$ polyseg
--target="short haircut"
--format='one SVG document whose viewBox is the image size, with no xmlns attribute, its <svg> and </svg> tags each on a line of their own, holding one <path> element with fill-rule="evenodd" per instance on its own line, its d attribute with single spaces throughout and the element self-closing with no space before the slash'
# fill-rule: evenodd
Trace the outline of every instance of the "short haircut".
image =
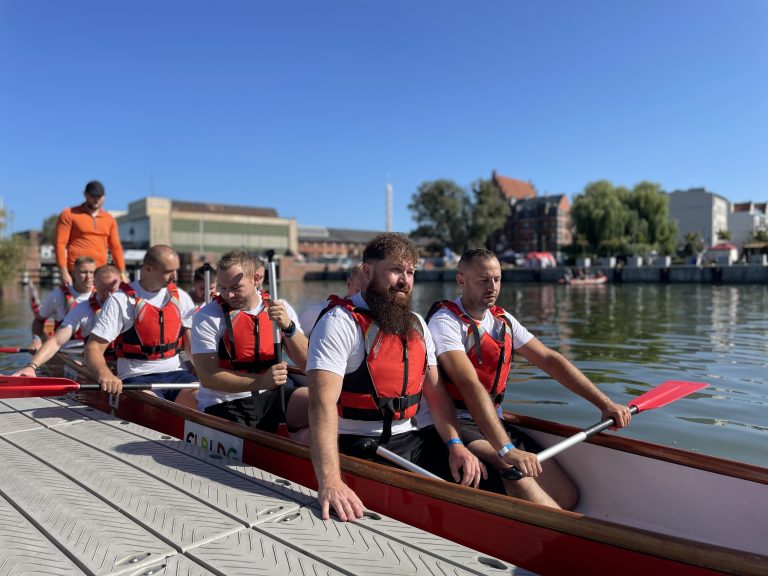
<svg viewBox="0 0 768 576">
<path fill-rule="evenodd" d="M 205 274 L 206 270 L 209 270 L 211 275 L 215 275 L 216 271 L 212 266 L 206 262 L 206 263 L 194 270 L 193 281 L 203 281 L 205 278 Z"/>
<path fill-rule="evenodd" d="M 82 255 L 77 257 L 74 261 L 73 268 L 76 268 L 82 265 L 87 264 L 95 264 L 96 262 L 94 258 L 86 255 Z"/>
<path fill-rule="evenodd" d="M 96 196 L 104 196 L 105 192 L 104 186 L 98 181 L 94 180 L 87 183 L 85 187 L 84 193 L 89 195 Z"/>
<path fill-rule="evenodd" d="M 154 266 L 158 266 L 162 265 L 161 259 L 169 253 L 171 253 L 177 256 L 176 252 L 171 247 L 166 245 L 159 244 L 149 248 L 145 254 L 143 261 L 143 265 Z"/>
<path fill-rule="evenodd" d="M 363 262 L 358 262 L 348 269 L 346 276 L 346 281 L 361 273 L 363 269 Z"/>
<path fill-rule="evenodd" d="M 95 271 L 94 278 L 100 278 L 101 276 L 105 276 L 109 274 L 114 274 L 121 277 L 121 273 L 115 265 L 106 264 L 99 267 Z"/>
<path fill-rule="evenodd" d="M 364 249 L 363 258 L 363 262 L 368 263 L 381 260 L 388 258 L 392 258 L 396 260 L 401 260 L 414 265 L 418 264 L 419 256 L 419 250 L 405 234 L 386 232 L 378 235 L 371 239 Z"/>
<path fill-rule="evenodd" d="M 461 257 L 458 264 L 458 268 L 461 269 L 465 266 L 473 264 L 476 261 L 487 261 L 493 259 L 498 259 L 496 255 L 493 251 L 483 248 L 476 249 L 469 249 L 464 252 Z"/>
<path fill-rule="evenodd" d="M 252 277 L 258 268 L 264 266 L 264 262 L 260 258 L 252 256 L 248 253 L 243 251 L 233 251 L 225 254 L 220 258 L 217 264 L 217 270 L 225 271 L 234 266 L 238 265 L 242 268 L 243 272 L 246 276 Z"/>
</svg>

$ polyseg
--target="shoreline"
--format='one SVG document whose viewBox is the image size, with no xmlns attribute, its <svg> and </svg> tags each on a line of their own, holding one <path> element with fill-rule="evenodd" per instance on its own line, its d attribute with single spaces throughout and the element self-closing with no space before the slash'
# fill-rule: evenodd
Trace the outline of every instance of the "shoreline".
<svg viewBox="0 0 768 576">
<path fill-rule="evenodd" d="M 755 264 L 736 264 L 738 265 L 702 267 L 693 265 L 662 267 L 645 266 L 641 267 L 620 267 L 616 268 L 593 266 L 589 268 L 590 273 L 602 272 L 607 278 L 607 283 L 618 283 L 705 284 L 768 284 L 768 266 Z M 552 267 L 550 268 L 510 268 L 501 270 L 503 282 L 534 283 L 551 283 L 558 284 L 570 267 Z M 443 268 L 442 269 L 416 270 L 415 282 L 442 282 L 455 280 L 456 268 Z M 344 270 L 312 270 L 306 272 L 301 279 L 305 281 L 343 281 L 347 275 Z M 591 285 L 600 286 L 605 284 Z"/>
</svg>

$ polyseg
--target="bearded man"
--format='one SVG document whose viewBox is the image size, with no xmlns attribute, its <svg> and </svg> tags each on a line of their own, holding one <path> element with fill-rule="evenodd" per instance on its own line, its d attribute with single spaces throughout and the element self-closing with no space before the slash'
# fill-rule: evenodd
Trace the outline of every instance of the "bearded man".
<svg viewBox="0 0 768 576">
<path fill-rule="evenodd" d="M 412 289 L 418 250 L 403 234 L 385 233 L 374 237 L 364 249 L 362 290 L 347 299 L 331 298 L 328 311 L 317 321 L 310 340 L 307 367 L 309 382 L 309 413 L 312 459 L 319 485 L 318 494 L 323 519 L 328 519 L 331 506 L 342 521 L 363 517 L 363 505 L 358 496 L 342 481 L 339 465 L 339 450 L 361 456 L 358 448 L 378 444 L 445 479 L 476 487 L 486 470 L 461 442 L 456 414 L 449 396 L 439 380 L 433 342 L 424 320 L 411 310 Z M 435 426 L 417 430 L 412 421 L 423 395 L 429 402 Z"/>
</svg>

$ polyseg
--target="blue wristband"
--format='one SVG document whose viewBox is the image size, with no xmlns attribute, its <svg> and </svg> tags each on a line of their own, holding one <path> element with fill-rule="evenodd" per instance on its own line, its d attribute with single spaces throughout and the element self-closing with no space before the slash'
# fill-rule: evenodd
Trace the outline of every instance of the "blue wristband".
<svg viewBox="0 0 768 576">
<path fill-rule="evenodd" d="M 503 459 L 504 455 L 509 452 L 515 449 L 515 448 L 514 444 L 510 443 L 508 443 L 502 447 L 497 453 L 499 457 Z"/>
<path fill-rule="evenodd" d="M 450 447 L 449 446 L 457 444 L 463 444 L 463 443 L 460 438 L 456 437 L 450 439 L 446 442 L 446 446 Z"/>
</svg>

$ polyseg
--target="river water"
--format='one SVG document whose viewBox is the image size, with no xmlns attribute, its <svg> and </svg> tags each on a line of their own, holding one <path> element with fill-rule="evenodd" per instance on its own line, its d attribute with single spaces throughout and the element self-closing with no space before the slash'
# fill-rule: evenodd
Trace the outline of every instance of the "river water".
<svg viewBox="0 0 768 576">
<path fill-rule="evenodd" d="M 768 285 L 727 286 L 690 284 L 663 285 L 651 284 L 611 285 L 575 287 L 545 284 L 505 284 L 499 302 L 544 343 L 565 355 L 613 400 L 624 403 L 667 380 L 707 382 L 708 388 L 664 407 L 637 415 L 629 428 L 613 433 L 768 467 Z M 601 418 L 595 408 L 518 356 L 512 370 L 504 408 L 515 412 L 586 428 Z M 7 298 L 0 303 L 0 346 L 27 346 L 32 315 L 26 302 Z M 333 282 L 284 283 L 279 296 L 291 302 L 299 313 L 333 293 L 343 293 L 344 285 Z M 414 310 L 424 314 L 434 300 L 457 296 L 454 283 L 422 283 L 414 289 Z M 0 355 L 0 371 L 6 373 L 28 361 L 28 355 Z"/>
</svg>

